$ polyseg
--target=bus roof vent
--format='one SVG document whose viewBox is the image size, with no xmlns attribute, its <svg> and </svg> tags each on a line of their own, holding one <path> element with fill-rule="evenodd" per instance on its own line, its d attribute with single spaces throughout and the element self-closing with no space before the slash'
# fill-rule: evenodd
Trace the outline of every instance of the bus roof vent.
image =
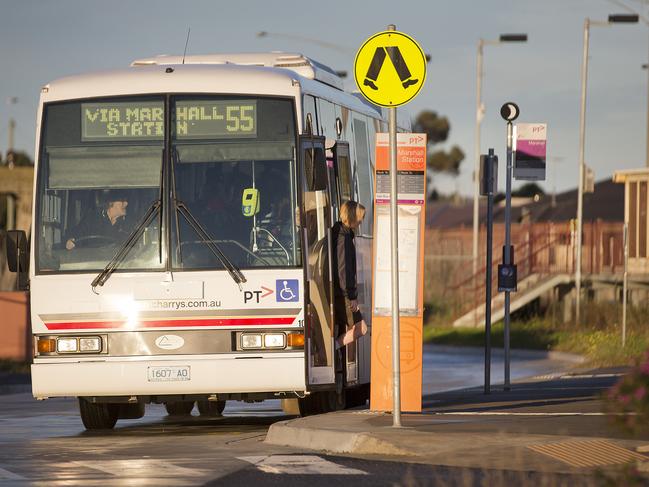
<svg viewBox="0 0 649 487">
<path fill-rule="evenodd" d="M 223 54 L 191 55 L 185 57 L 184 64 L 230 64 L 281 68 L 290 70 L 306 78 L 316 80 L 343 91 L 343 82 L 334 70 L 325 65 L 298 53 L 270 52 L 268 53 L 245 53 Z M 161 55 L 153 57 L 139 59 L 132 62 L 130 66 L 172 65 L 183 64 L 182 56 L 174 55 Z"/>
</svg>

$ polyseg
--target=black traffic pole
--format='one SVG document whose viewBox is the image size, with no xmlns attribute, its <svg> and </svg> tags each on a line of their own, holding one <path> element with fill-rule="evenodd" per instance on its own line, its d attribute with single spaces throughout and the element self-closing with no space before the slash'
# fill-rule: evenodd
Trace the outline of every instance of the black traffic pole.
<svg viewBox="0 0 649 487">
<path fill-rule="evenodd" d="M 486 229 L 487 233 L 486 252 L 486 270 L 485 283 L 486 287 L 485 306 L 485 368 L 484 393 L 489 395 L 490 391 L 491 351 L 491 307 L 492 285 L 492 267 L 493 227 L 493 205 L 494 195 L 497 190 L 498 157 L 494 154 L 494 149 L 490 148 L 488 155 L 481 155 L 480 162 L 480 168 L 481 194 L 487 196 L 487 224 Z"/>
</svg>

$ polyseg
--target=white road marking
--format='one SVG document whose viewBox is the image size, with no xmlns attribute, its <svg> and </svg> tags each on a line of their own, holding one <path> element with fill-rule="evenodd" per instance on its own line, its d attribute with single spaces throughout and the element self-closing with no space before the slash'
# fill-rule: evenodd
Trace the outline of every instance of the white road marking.
<svg viewBox="0 0 649 487">
<path fill-rule="evenodd" d="M 470 416 L 474 415 L 479 416 L 481 415 L 486 416 L 633 416 L 637 413 L 615 413 L 593 412 L 497 412 L 482 411 L 470 412 L 434 412 L 429 414 L 436 415 L 453 415 Z"/>
<path fill-rule="evenodd" d="M 205 472 L 201 470 L 182 467 L 175 465 L 168 461 L 160 459 L 130 459 L 126 460 L 116 460 L 94 461 L 89 462 L 77 461 L 71 462 L 72 464 L 101 471 L 119 477 L 137 477 L 141 478 L 150 476 L 163 478 L 168 477 L 197 477 L 204 476 Z"/>
<path fill-rule="evenodd" d="M 4 469 L 0 467 L 0 480 L 27 480 L 26 478 L 14 473 Z"/>
<path fill-rule="evenodd" d="M 592 374 L 574 374 L 574 375 L 563 373 L 552 373 L 554 374 L 538 375 L 533 377 L 533 379 L 550 380 L 558 379 L 563 380 L 577 379 L 592 378 L 604 378 L 619 377 L 625 375 L 624 373 L 614 373 Z"/>
<path fill-rule="evenodd" d="M 239 459 L 253 464 L 260 470 L 266 473 L 279 474 L 308 475 L 368 475 L 364 471 L 340 465 L 324 459 L 315 455 L 274 455 L 270 456 L 254 456 L 236 457 Z"/>
<path fill-rule="evenodd" d="M 564 379 L 570 379 L 593 378 L 602 378 L 619 377 L 625 375 L 624 373 L 605 373 L 601 374 L 583 374 L 567 375 L 563 375 L 559 378 Z"/>
</svg>

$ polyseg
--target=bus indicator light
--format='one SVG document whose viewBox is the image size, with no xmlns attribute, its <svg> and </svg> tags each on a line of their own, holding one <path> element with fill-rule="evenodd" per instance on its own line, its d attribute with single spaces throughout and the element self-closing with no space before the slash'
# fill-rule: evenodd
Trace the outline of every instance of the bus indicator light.
<svg viewBox="0 0 649 487">
<path fill-rule="evenodd" d="M 287 336 L 287 343 L 289 347 L 296 347 L 294 348 L 304 347 L 305 340 L 304 335 L 303 333 L 289 333 Z"/>
<path fill-rule="evenodd" d="M 56 352 L 56 340 L 51 338 L 39 338 L 37 342 L 37 350 L 39 354 L 46 353 L 51 353 Z"/>
</svg>

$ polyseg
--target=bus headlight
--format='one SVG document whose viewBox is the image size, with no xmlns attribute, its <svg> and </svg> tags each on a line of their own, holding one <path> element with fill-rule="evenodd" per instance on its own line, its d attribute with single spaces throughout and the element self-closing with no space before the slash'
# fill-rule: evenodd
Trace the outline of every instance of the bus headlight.
<svg viewBox="0 0 649 487">
<path fill-rule="evenodd" d="M 265 333 L 264 336 L 264 348 L 285 348 L 285 333 Z"/>
<path fill-rule="evenodd" d="M 57 338 L 57 350 L 59 353 L 63 353 L 76 352 L 78 349 L 78 345 L 77 338 Z"/>
<path fill-rule="evenodd" d="M 79 337 L 79 350 L 82 352 L 101 352 L 101 337 Z"/>
<path fill-rule="evenodd" d="M 241 334 L 241 345 L 242 349 L 258 349 L 262 347 L 262 338 L 261 334 Z"/>
</svg>

